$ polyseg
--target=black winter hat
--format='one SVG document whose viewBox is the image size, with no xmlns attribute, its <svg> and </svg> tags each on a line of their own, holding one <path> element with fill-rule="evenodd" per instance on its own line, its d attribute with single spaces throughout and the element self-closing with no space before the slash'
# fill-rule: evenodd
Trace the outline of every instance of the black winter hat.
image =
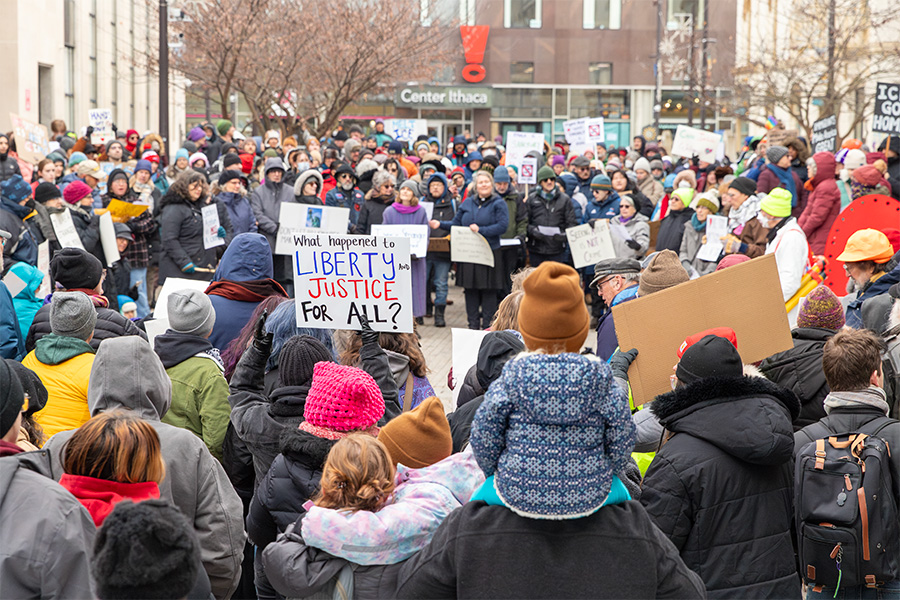
<svg viewBox="0 0 900 600">
<path fill-rule="evenodd" d="M 19 362 L 11 359 L 5 359 L 6 363 L 18 377 L 25 394 L 29 397 L 27 410 L 24 411 L 26 415 L 31 415 L 43 409 L 48 399 L 48 392 L 39 377 L 36 373 Z"/>
<path fill-rule="evenodd" d="M 307 335 L 295 335 L 285 342 L 279 354 L 279 377 L 281 386 L 301 386 L 311 382 L 315 363 L 325 361 L 329 362 L 333 361 L 333 356 L 326 346 L 314 337 Z"/>
<path fill-rule="evenodd" d="M 35 201 L 42 204 L 53 199 L 63 197 L 57 186 L 52 183 L 46 181 L 39 184 L 35 189 L 34 196 Z"/>
<path fill-rule="evenodd" d="M 235 179 L 243 179 L 243 174 L 241 170 L 227 169 L 220 174 L 218 181 L 218 185 L 223 186 L 229 181 Z M 240 163 L 240 160 L 237 162 Z"/>
<path fill-rule="evenodd" d="M 15 424 L 16 420 L 24 405 L 24 393 L 23 388 L 17 375 L 5 360 L 0 360 L 0 436 L 4 436 Z"/>
<path fill-rule="evenodd" d="M 158 599 L 184 598 L 192 589 L 196 581 L 200 560 L 199 542 L 192 526 L 177 508 L 164 500 L 152 499 L 135 503 L 126 500 L 118 503 L 97 532 L 91 564 L 91 572 L 97 586 L 96 593 L 101 600 L 131 599 L 135 598 Z"/>
<path fill-rule="evenodd" d="M 348 137 L 347 133 L 342 130 L 338 131 L 334 137 L 335 142 L 336 141 L 345 141 L 349 138 Z"/>
<path fill-rule="evenodd" d="M 50 265 L 51 277 L 54 282 L 58 283 L 65 289 L 94 289 L 100 282 L 103 270 L 103 265 L 98 259 L 83 249 L 73 248 L 63 248 L 54 255 Z"/>
<path fill-rule="evenodd" d="M 743 376 L 743 366 L 741 358 L 735 346 L 727 339 L 714 335 L 707 335 L 698 342 L 689 347 L 684 353 L 676 368 L 676 375 L 679 381 L 686 385 L 698 380 L 715 377 L 721 377 L 734 378 Z"/>
<path fill-rule="evenodd" d="M 238 154 L 230 153 L 224 155 L 223 160 L 223 168 L 227 170 L 229 166 L 239 165 L 243 164 Z"/>
<path fill-rule="evenodd" d="M 756 193 L 756 182 L 748 177 L 741 176 L 736 178 L 729 183 L 729 189 L 733 188 L 739 192 L 749 196 Z"/>
</svg>

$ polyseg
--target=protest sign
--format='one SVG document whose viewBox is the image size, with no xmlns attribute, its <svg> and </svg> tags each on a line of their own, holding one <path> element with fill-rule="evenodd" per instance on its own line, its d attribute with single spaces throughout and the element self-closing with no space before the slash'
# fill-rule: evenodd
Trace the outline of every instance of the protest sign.
<svg viewBox="0 0 900 600">
<path fill-rule="evenodd" d="M 711 163 L 715 161 L 716 154 L 721 138 L 719 134 L 683 125 L 678 125 L 671 152 L 674 155 L 687 158 L 698 156 L 701 161 Z"/>
<path fill-rule="evenodd" d="M 108 212 L 99 216 L 99 229 L 102 248 L 107 262 L 107 266 L 111 266 L 121 258 L 118 248 L 116 238 L 115 229 L 111 214 Z"/>
<path fill-rule="evenodd" d="M 813 153 L 822 152 L 826 152 L 833 153 L 836 148 L 836 142 L 838 134 L 836 125 L 837 125 L 836 115 L 833 115 L 814 122 L 812 128 L 811 144 Z"/>
<path fill-rule="evenodd" d="M 386 237 L 404 237 L 410 239 L 410 247 L 411 255 L 417 258 L 426 258 L 429 241 L 430 229 L 428 225 L 422 224 L 405 225 L 399 224 L 390 225 L 380 224 L 371 226 L 371 234 L 375 236 Z"/>
<path fill-rule="evenodd" d="M 588 142 L 587 125 L 588 118 L 580 118 L 582 119 L 568 120 L 563 123 L 563 127 L 566 140 L 570 145 L 582 145 Z"/>
<path fill-rule="evenodd" d="M 793 347 L 792 339 L 774 255 L 766 255 L 746 262 L 613 307 L 612 312 L 620 348 L 625 349 L 635 348 L 640 352 L 628 372 L 635 406 L 640 405 L 671 389 L 669 376 L 678 360 L 676 352 L 687 337 L 714 327 L 729 327 L 736 332 L 740 355 L 746 365 Z M 690 310 L 679 310 L 676 318 L 660 318 L 660 315 L 672 315 L 672 307 L 690 307 Z"/>
<path fill-rule="evenodd" d="M 518 182 L 522 184 L 537 184 L 537 157 L 523 157 Z"/>
<path fill-rule="evenodd" d="M 158 335 L 164 334 L 168 327 L 168 319 L 155 317 L 155 318 L 143 321 L 150 346 L 153 348 L 155 339 Z"/>
<path fill-rule="evenodd" d="M 139 216 L 148 210 L 149 206 L 142 204 L 132 203 L 116 199 L 112 199 L 109 203 L 106 209 L 95 209 L 95 214 L 102 214 L 109 211 L 114 222 L 124 223 L 133 218 Z"/>
<path fill-rule="evenodd" d="M 38 291 L 37 297 L 43 298 L 51 292 L 50 283 L 50 256 L 49 241 L 46 241 L 38 245 L 38 256 L 37 267 L 43 274 L 43 279 Z"/>
<path fill-rule="evenodd" d="M 111 130 L 94 130 L 91 134 L 90 140 L 92 145 L 105 147 L 108 142 L 115 139 L 115 131 Z"/>
<path fill-rule="evenodd" d="M 13 272 L 10 270 L 2 280 L 10 294 L 13 298 L 26 288 L 27 283 L 19 277 Z"/>
<path fill-rule="evenodd" d="M 112 110 L 108 108 L 88 109 L 88 124 L 96 130 L 113 130 Z"/>
<path fill-rule="evenodd" d="M 365 314 L 374 330 L 390 332 L 413 332 L 413 317 L 409 239 L 358 235 L 301 232 L 291 236 L 294 248 L 292 254 L 297 326 L 324 329 L 358 330 L 361 326 L 359 316 Z"/>
<path fill-rule="evenodd" d="M 877 132 L 886 133 L 894 135 L 900 135 L 900 84 L 880 83 L 876 83 L 876 93 L 872 131 Z"/>
<path fill-rule="evenodd" d="M 587 141 L 595 145 L 599 143 L 603 143 L 605 140 L 605 127 L 603 117 L 598 117 L 587 119 Z"/>
<path fill-rule="evenodd" d="M 347 232 L 349 221 L 349 208 L 339 207 L 317 206 L 286 202 L 281 204 L 279 223 L 279 231 L 276 239 L 275 254 L 282 255 L 293 255 L 295 243 L 293 237 L 302 232 L 315 233 L 313 232 L 343 233 Z"/>
<path fill-rule="evenodd" d="M 724 249 L 724 244 L 721 239 L 728 234 L 728 218 L 723 216 L 708 215 L 706 225 L 706 243 L 702 245 L 698 251 L 697 258 L 704 261 L 713 262 L 717 261 L 721 253 Z"/>
<path fill-rule="evenodd" d="M 428 251 L 433 253 L 436 252 L 450 253 L 450 240 L 449 235 L 445 237 L 430 237 L 429 242 Z"/>
<path fill-rule="evenodd" d="M 567 229 L 566 233 L 575 268 L 580 268 L 594 265 L 601 260 L 615 257 L 615 253 L 610 235 L 609 223 L 603 219 L 595 222 L 593 229 L 589 223 Z"/>
<path fill-rule="evenodd" d="M 468 227 L 454 226 L 451 230 L 451 261 L 478 264 L 494 267 L 494 256 L 489 244 L 485 238 Z"/>
<path fill-rule="evenodd" d="M 535 133 L 515 131 L 508 131 L 506 137 L 506 157 L 505 164 L 508 166 L 514 166 L 521 170 L 522 160 L 528 152 L 535 150 L 543 154 L 544 147 L 544 137 L 542 133 Z"/>
<path fill-rule="evenodd" d="M 63 248 L 69 247 L 78 248 L 84 250 L 83 244 L 76 230 L 69 210 L 65 210 L 57 213 L 50 213 L 50 219 L 59 244 Z"/>
<path fill-rule="evenodd" d="M 427 119 L 385 119 L 384 122 L 386 131 L 396 140 L 406 141 L 407 143 L 417 139 L 419 135 L 428 135 Z"/>
<path fill-rule="evenodd" d="M 24 160 L 35 164 L 45 157 L 50 152 L 49 145 L 49 133 L 45 126 L 22 118 L 13 112 L 9 114 L 16 142 L 16 150 L 19 157 Z"/>
<path fill-rule="evenodd" d="M 433 219 L 434 202 L 420 201 L 419 204 L 425 208 L 427 218 L 429 221 Z"/>
<path fill-rule="evenodd" d="M 789 138 L 795 138 L 799 136 L 799 131 L 795 129 L 790 130 L 786 129 L 777 128 L 771 130 L 767 133 L 765 138 L 770 147 L 774 145 L 784 145 Z"/>
<path fill-rule="evenodd" d="M 178 291 L 191 289 L 203 292 L 209 287 L 209 282 L 190 279 L 168 277 L 163 284 L 156 302 L 156 306 L 154 310 L 154 319 L 168 319 L 167 308 L 168 297 L 174 292 Z"/>
<path fill-rule="evenodd" d="M 455 385 L 453 391 L 453 410 L 457 407 L 458 396 L 462 387 L 463 382 L 470 368 L 476 364 L 481 344 L 484 337 L 490 332 L 485 330 L 473 330 L 457 328 L 451 328 L 451 361 Z"/>
<path fill-rule="evenodd" d="M 203 235 L 204 249 L 209 249 L 220 246 L 225 244 L 225 240 L 218 235 L 220 224 L 218 216 L 217 207 L 214 203 L 203 207 L 201 211 L 203 222 Z"/>
</svg>

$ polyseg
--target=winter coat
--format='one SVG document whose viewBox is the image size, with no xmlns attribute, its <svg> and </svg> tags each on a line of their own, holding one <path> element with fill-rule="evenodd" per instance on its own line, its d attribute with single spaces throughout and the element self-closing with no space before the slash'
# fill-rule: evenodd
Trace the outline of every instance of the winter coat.
<svg viewBox="0 0 900 600">
<path fill-rule="evenodd" d="M 484 200 L 473 193 L 458 208 L 454 218 L 448 221 L 440 221 L 440 228 L 448 230 L 454 226 L 462 226 L 467 227 L 474 223 L 480 227 L 478 233 L 486 239 L 493 250 L 500 248 L 500 236 L 507 230 L 509 219 L 506 203 L 496 194 Z M 568 210 L 572 209 L 567 202 Z"/>
<path fill-rule="evenodd" d="M 293 188 L 282 182 L 276 183 L 266 180 L 264 184 L 257 187 L 250 196 L 250 204 L 258 224 L 258 232 L 263 234 L 269 243 L 271 250 L 274 252 L 280 218 L 281 203 L 286 202 L 294 202 Z"/>
<path fill-rule="evenodd" d="M 655 179 L 652 175 L 648 175 L 644 180 L 639 182 L 638 187 L 639 191 L 649 200 L 651 204 L 655 207 L 665 194 L 665 189 L 661 182 Z"/>
<path fill-rule="evenodd" d="M 19 205 L 4 197 L 0 197 L 0 229 L 11 234 L 11 238 L 7 240 L 3 248 L 4 262 L 9 263 L 21 261 L 31 265 L 37 265 L 39 240 L 27 222 L 34 211 L 26 206 Z"/>
<path fill-rule="evenodd" d="M 228 597 L 237 588 L 246 537 L 243 529 L 242 504 L 218 461 L 212 457 L 202 440 L 187 430 L 161 422 L 160 417 L 168 412 L 171 398 L 171 383 L 161 363 L 146 341 L 130 337 L 108 340 L 95 359 L 97 369 L 90 381 L 87 401 L 92 416 L 117 408 L 133 411 L 152 426 L 159 436 L 162 456 L 167 465 L 166 476 L 160 484 L 160 497 L 174 503 L 192 525 L 198 537 L 203 565 L 209 577 L 214 595 L 218 598 Z M 62 450 L 73 432 L 60 432 L 45 444 L 44 450 L 49 451 L 53 477 L 59 479 L 62 475 Z"/>
<path fill-rule="evenodd" d="M 183 334 L 169 330 L 164 334 L 158 335 L 154 341 L 154 350 L 160 358 L 172 383 L 171 405 L 161 420 L 168 424 L 186 429 L 202 439 L 213 456 L 221 461 L 223 454 L 223 445 L 230 415 L 230 407 L 228 403 L 228 384 L 224 377 L 221 362 L 208 340 L 195 335 Z"/>
<path fill-rule="evenodd" d="M 21 171 L 15 156 L 7 152 L 7 154 L 0 155 L 0 181 L 3 181 L 15 175 L 21 175 Z"/>
<path fill-rule="evenodd" d="M 0 457 L 0 537 L 3 541 L 3 550 L 0 554 L 0 598 L 34 598 L 81 599 L 95 597 L 92 587 L 90 563 L 96 530 L 90 515 L 76 498 L 43 473 L 34 471 L 29 460 L 38 452 Z"/>
<path fill-rule="evenodd" d="M 534 598 L 543 597 L 568 598 L 705 598 L 702 580 L 684 565 L 677 550 L 653 523 L 639 502 L 633 501 L 604 507 L 588 517 L 569 520 L 545 520 L 524 518 L 501 506 L 491 506 L 476 500 L 453 512 L 440 526 L 430 544 L 402 565 L 397 586 L 397 598 Z M 595 568 L 598 560 L 604 568 Z"/>
<path fill-rule="evenodd" d="M 623 224 L 628 236 L 639 244 L 639 249 L 634 249 L 627 245 L 625 241 L 614 230 L 610 232 L 612 243 L 616 256 L 622 258 L 635 258 L 639 260 L 643 258 L 646 253 L 649 246 L 650 235 L 649 222 L 647 217 L 640 213 L 636 213 L 633 217 Z M 620 223 L 619 217 L 614 217 L 609 224 Z"/>
<path fill-rule="evenodd" d="M 641 501 L 656 524 L 678 549 L 687 566 L 702 577 L 710 598 L 800 598 L 800 582 L 796 569 L 791 530 L 793 495 L 793 430 L 790 422 L 799 414 L 799 403 L 793 393 L 759 377 L 723 378 L 704 378 L 656 398 L 650 408 L 670 434 L 645 474 Z"/>
<path fill-rule="evenodd" d="M 96 351 L 104 340 L 124 336 L 138 336 L 145 340 L 147 339 L 146 333 L 140 329 L 130 320 L 113 310 L 99 306 L 95 298 L 94 304 L 97 316 L 94 332 L 89 344 Z M 28 331 L 25 346 L 26 352 L 34 349 L 38 340 L 52 332 L 50 324 L 50 306 L 52 299 L 52 294 L 46 304 L 35 314 L 31 327 Z"/>
<path fill-rule="evenodd" d="M 766 254 L 775 254 L 784 301 L 787 302 L 799 289 L 809 262 L 809 247 L 805 235 L 793 217 L 786 217 L 768 234 L 770 241 L 766 248 Z"/>
<path fill-rule="evenodd" d="M 566 229 L 576 226 L 578 223 L 570 197 L 555 188 L 551 199 L 545 199 L 540 196 L 540 188 L 530 194 L 527 199 L 525 205 L 528 223 L 527 227 L 528 241 L 527 246 L 530 253 L 546 255 L 553 255 L 565 252 L 569 246 L 565 234 Z M 540 232 L 539 227 L 554 227 L 559 229 L 559 234 L 547 235 Z"/>
<path fill-rule="evenodd" d="M 12 296 L 4 283 L 0 280 L 0 358 L 19 360 L 25 355 L 24 333 L 20 330 L 17 315 Z"/>
<path fill-rule="evenodd" d="M 582 219 L 582 223 L 586 223 L 594 219 L 611 219 L 619 215 L 620 199 L 619 195 L 614 191 L 610 191 L 606 199 L 600 204 L 594 199 L 593 194 L 590 194 Z"/>
<path fill-rule="evenodd" d="M 118 503 L 124 500 L 139 502 L 143 500 L 159 498 L 160 494 L 158 485 L 155 481 L 130 483 L 114 481 L 92 477 L 73 475 L 67 473 L 62 475 L 59 483 L 82 503 L 89 512 L 96 527 L 100 527 Z"/>
<path fill-rule="evenodd" d="M 442 173 L 434 173 L 428 180 L 428 186 L 433 181 L 439 181 L 443 184 L 444 188 L 443 194 L 440 198 L 436 199 L 428 194 L 422 197 L 420 201 L 425 202 L 433 202 L 434 205 L 432 215 L 432 219 L 441 222 L 448 221 L 452 221 L 456 212 L 456 203 L 450 195 L 448 182 L 446 176 Z M 432 259 L 450 261 L 450 252 L 435 252 L 429 251 L 427 258 Z M 448 236 L 450 233 L 449 229 L 438 228 L 436 229 L 429 229 L 431 238 L 442 238 Z"/>
<path fill-rule="evenodd" d="M 18 320 L 20 332 L 27 332 L 30 327 L 36 313 L 43 305 L 43 300 L 35 296 L 43 281 L 44 274 L 36 267 L 20 262 L 13 265 L 9 271 L 21 279 L 27 285 L 14 297 L 12 302 L 15 308 L 15 315 Z"/>
<path fill-rule="evenodd" d="M 679 253 L 686 223 L 689 223 L 695 211 L 689 207 L 679 211 L 669 210 L 666 216 L 661 222 L 657 237 L 655 250 L 659 251 L 667 249 Z"/>
<path fill-rule="evenodd" d="M 757 183 L 757 194 L 767 194 L 777 187 L 785 188 L 777 176 L 767 165 L 762 167 Z M 792 210 L 792 216 L 798 218 L 803 212 L 808 202 L 808 192 L 799 176 L 794 169 L 788 169 L 792 176 L 797 194 L 796 203 Z"/>
<path fill-rule="evenodd" d="M 255 216 L 249 200 L 245 194 L 229 192 L 221 192 L 215 197 L 215 201 L 226 209 L 229 219 L 231 223 L 234 236 L 249 232 L 256 233 L 258 229 Z"/>
<path fill-rule="evenodd" d="M 604 360 L 608 360 L 615 352 L 619 346 L 612 312 L 611 308 L 619 304 L 636 298 L 638 289 L 637 282 L 633 282 L 633 284 L 618 293 L 613 300 L 609 310 L 600 318 L 597 328 L 597 355 Z"/>
<path fill-rule="evenodd" d="M 798 398 L 801 406 L 799 416 L 794 422 L 794 430 L 796 431 L 824 417 L 825 413 L 823 402 L 830 390 L 823 371 L 822 360 L 824 345 L 836 332 L 834 330 L 819 328 L 796 328 L 792 330 L 793 348 L 766 358 L 759 366 L 764 375 L 772 382 L 793 392 Z"/>
<path fill-rule="evenodd" d="M 374 585 L 385 579 L 394 579 L 400 570 L 386 568 L 405 560 L 426 546 L 441 523 L 450 513 L 463 505 L 485 479 L 470 453 L 454 455 L 423 469 L 410 469 L 398 464 L 392 501 L 376 512 L 360 511 L 354 513 L 312 506 L 300 522 L 292 526 L 287 534 L 265 549 L 263 561 L 268 579 L 278 591 L 288 597 L 307 597 L 316 593 L 333 580 L 346 564 L 385 567 L 354 572 L 354 598 L 379 598 L 384 596 L 371 595 L 380 585 Z M 320 549 L 329 554 L 311 553 L 309 548 Z"/>
<path fill-rule="evenodd" d="M 355 233 L 368 235 L 371 234 L 371 225 L 383 224 L 383 214 L 387 207 L 391 205 L 395 199 L 395 195 L 383 197 L 376 195 L 376 190 L 372 189 L 365 194 L 365 201 L 358 216 Z"/>
<path fill-rule="evenodd" d="M 150 241 L 156 237 L 158 225 L 152 214 L 150 209 L 138 216 L 131 218 L 125 223 L 131 231 L 134 237 L 134 241 L 130 242 L 123 255 L 129 262 L 133 268 L 144 268 L 148 266 L 150 258 Z M 115 198 L 109 193 L 102 198 L 103 207 L 107 207 L 113 198 L 126 202 L 134 203 L 138 200 L 138 196 L 130 190 L 126 195 L 120 198 Z"/>
<path fill-rule="evenodd" d="M 836 162 L 833 154 L 828 152 L 818 152 L 813 157 L 816 164 L 816 176 L 809 182 L 813 189 L 806 206 L 798 220 L 799 225 L 806 235 L 813 254 L 818 255 L 824 254 L 829 232 L 834 221 L 837 217 L 841 210 L 841 195 L 834 177 Z"/>
<path fill-rule="evenodd" d="M 349 209 L 349 218 L 350 232 L 352 233 L 358 221 L 359 214 L 365 201 L 364 194 L 360 189 L 355 187 L 349 191 L 336 187 L 328 192 L 325 196 L 325 205 L 333 207 L 343 207 Z"/>
<path fill-rule="evenodd" d="M 686 271 L 690 274 L 692 270 L 701 276 L 715 271 L 717 265 L 717 261 L 706 261 L 696 257 L 702 245 L 702 240 L 705 235 L 705 228 L 701 231 L 697 231 L 690 220 L 684 224 L 684 231 L 681 244 L 679 251 L 679 258 Z"/>
<path fill-rule="evenodd" d="M 846 326 L 858 329 L 863 327 L 863 304 L 870 299 L 883 294 L 887 293 L 891 286 L 900 282 L 900 264 L 895 256 L 886 266 L 888 270 L 873 281 L 868 282 L 858 294 L 856 298 L 847 305 L 846 314 Z"/>
<path fill-rule="evenodd" d="M 76 429 L 90 419 L 87 400 L 89 379 L 95 356 L 94 351 L 89 344 L 76 338 L 59 336 L 51 333 L 37 342 L 36 348 L 27 355 L 21 363 L 38 375 L 48 392 L 48 399 L 43 409 L 34 414 L 34 419 L 44 430 L 45 438 L 49 438 L 60 431 Z"/>
<path fill-rule="evenodd" d="M 196 267 L 210 269 L 215 267 L 217 262 L 216 248 L 205 250 L 203 240 L 203 220 L 201 210 L 204 205 L 203 199 L 193 202 L 171 191 L 161 199 L 159 220 L 161 241 L 161 252 L 159 258 L 159 285 L 163 284 L 166 278 L 171 277 L 201 280 L 209 280 L 209 274 L 200 272 L 186 273 L 182 269 L 190 264 Z"/>
<path fill-rule="evenodd" d="M 322 175 L 316 169 L 310 169 L 302 173 L 297 177 L 293 186 L 294 199 L 298 203 L 303 204 L 320 206 L 324 204 L 323 198 L 328 194 L 323 191 L 324 183 Z M 315 181 L 322 198 L 318 195 L 307 196 L 303 195 L 303 187 L 311 180 Z"/>
</svg>

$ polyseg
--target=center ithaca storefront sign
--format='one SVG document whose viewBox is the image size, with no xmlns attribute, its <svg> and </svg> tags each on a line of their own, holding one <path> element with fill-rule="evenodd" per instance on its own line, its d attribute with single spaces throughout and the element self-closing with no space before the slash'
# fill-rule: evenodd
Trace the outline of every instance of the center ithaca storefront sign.
<svg viewBox="0 0 900 600">
<path fill-rule="evenodd" d="M 491 104 L 491 89 L 484 87 L 425 87 L 419 88 L 405 87 L 397 91 L 395 97 L 395 105 L 404 107 L 425 108 L 441 107 L 448 108 L 489 108 Z"/>
</svg>

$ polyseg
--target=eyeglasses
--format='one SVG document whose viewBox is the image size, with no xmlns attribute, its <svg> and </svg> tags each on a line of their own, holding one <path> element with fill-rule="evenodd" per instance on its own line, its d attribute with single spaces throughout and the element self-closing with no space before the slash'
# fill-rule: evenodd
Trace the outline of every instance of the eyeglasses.
<svg viewBox="0 0 900 600">
<path fill-rule="evenodd" d="M 389 183 L 385 184 L 381 187 L 388 188 L 395 188 L 395 184 Z"/>
</svg>

